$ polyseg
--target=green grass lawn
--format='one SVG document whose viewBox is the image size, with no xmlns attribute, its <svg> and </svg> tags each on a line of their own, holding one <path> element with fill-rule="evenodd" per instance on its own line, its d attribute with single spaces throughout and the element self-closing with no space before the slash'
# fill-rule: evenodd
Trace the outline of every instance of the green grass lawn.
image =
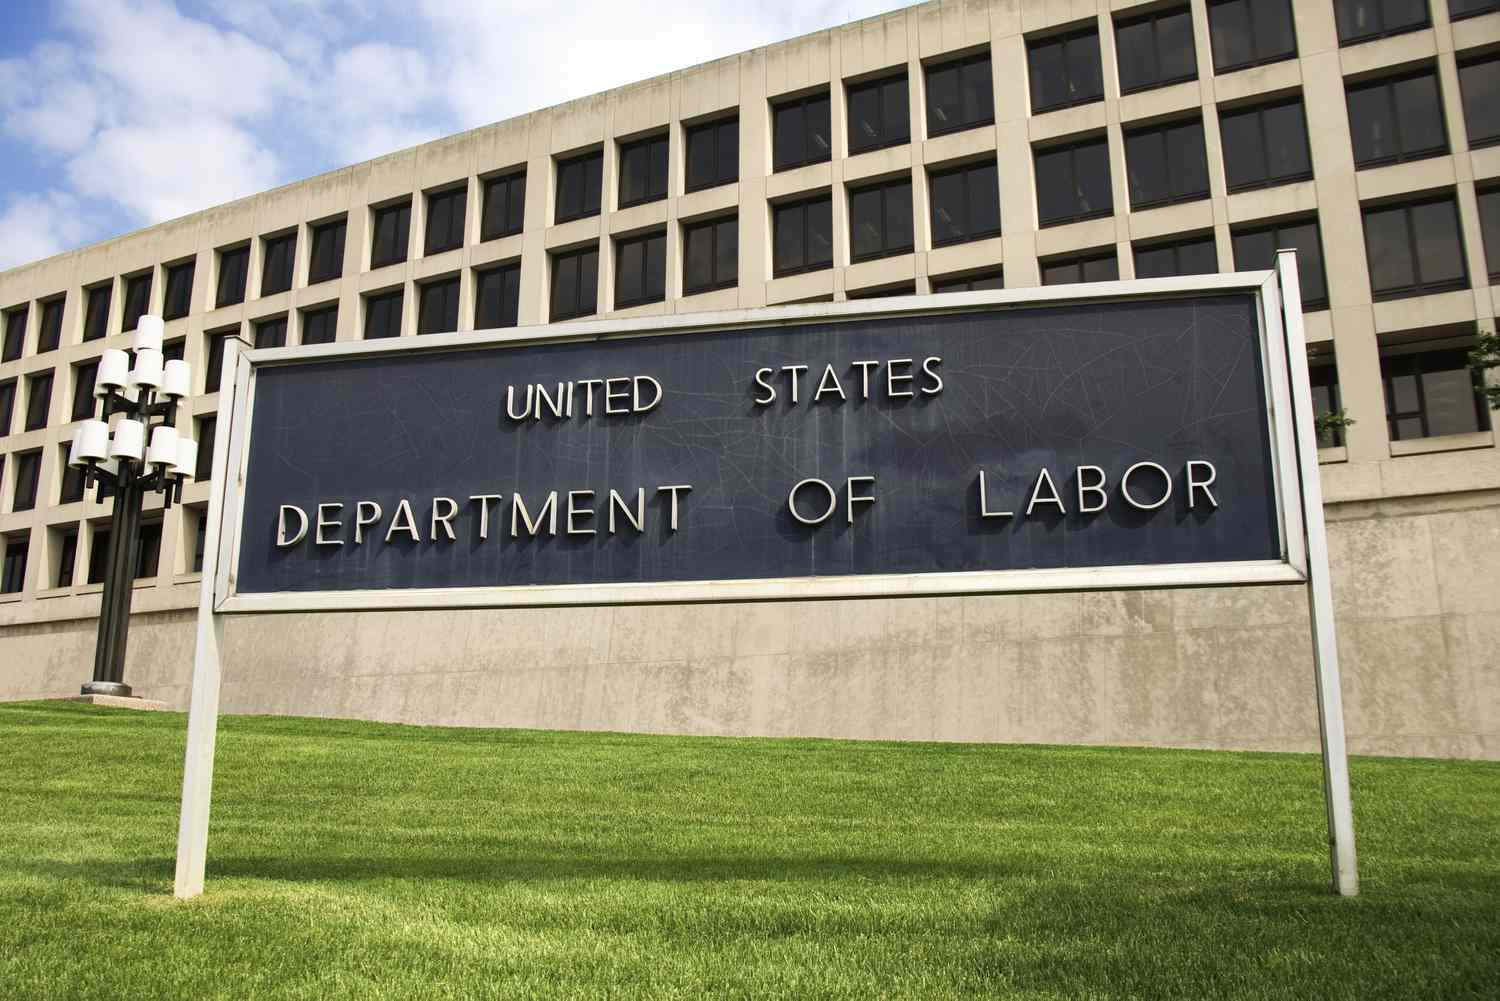
<svg viewBox="0 0 1500 1001">
<path fill-rule="evenodd" d="M 184 903 L 171 896 L 185 717 L 56 703 L 0 704 L 0 996 L 128 998 L 768 997 L 923 998 L 1495 998 L 1500 992 L 1500 766 L 1490 763 L 1358 758 L 1352 768 L 1364 894 L 1353 900 L 1329 895 L 1320 766 L 1315 756 L 1140 750 L 703 738 L 422 728 L 294 718 L 225 717 L 221 725 L 206 895 Z"/>
</svg>

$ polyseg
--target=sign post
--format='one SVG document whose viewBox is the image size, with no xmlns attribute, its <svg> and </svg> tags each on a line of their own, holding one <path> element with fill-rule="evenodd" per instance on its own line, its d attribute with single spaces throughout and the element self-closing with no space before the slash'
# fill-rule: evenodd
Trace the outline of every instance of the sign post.
<svg viewBox="0 0 1500 1001">
<path fill-rule="evenodd" d="M 176 895 L 203 892 L 224 615 L 266 612 L 811 599 L 1287 583 L 1309 585 L 1335 889 L 1357 891 L 1324 527 L 1294 257 L 1280 257 L 1276 271 L 885 299 L 251 351 L 226 358 L 209 514 L 179 840 Z"/>
</svg>

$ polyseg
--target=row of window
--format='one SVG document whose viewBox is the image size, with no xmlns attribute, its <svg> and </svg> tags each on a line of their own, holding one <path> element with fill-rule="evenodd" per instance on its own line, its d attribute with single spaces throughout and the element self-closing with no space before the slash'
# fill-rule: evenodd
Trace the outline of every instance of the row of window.
<svg viewBox="0 0 1500 1001">
<path fill-rule="evenodd" d="M 88 554 L 83 568 L 86 575 L 81 582 L 77 578 L 80 550 L 80 525 L 57 526 L 48 530 L 54 558 L 43 588 L 70 588 L 76 583 L 101 584 L 105 576 L 111 532 L 107 522 L 87 523 Z M 4 536 L 4 562 L 0 572 L 0 594 L 20 593 L 24 585 L 30 546 L 30 530 Z M 132 565 L 133 578 L 139 580 L 154 578 L 159 575 L 163 521 L 152 519 L 141 523 Z M 184 508 L 185 528 L 194 534 L 193 550 L 185 569 L 195 573 L 201 571 L 206 534 L 206 510 L 201 506 Z"/>
</svg>

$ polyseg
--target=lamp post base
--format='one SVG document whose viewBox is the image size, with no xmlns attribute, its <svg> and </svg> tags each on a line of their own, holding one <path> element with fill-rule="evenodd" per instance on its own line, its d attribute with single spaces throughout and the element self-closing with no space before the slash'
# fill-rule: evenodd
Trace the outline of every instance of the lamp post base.
<svg viewBox="0 0 1500 1001">
<path fill-rule="evenodd" d="M 166 702 L 133 696 L 126 697 L 93 694 L 67 697 L 67 701 L 76 702 L 91 705 L 115 708 L 156 711 L 166 711 L 171 708 Z"/>
<path fill-rule="evenodd" d="M 102 681 L 91 681 L 81 685 L 81 695 L 87 696 L 92 695 L 97 695 L 127 698 L 133 697 L 131 686 L 122 683 Z"/>
</svg>

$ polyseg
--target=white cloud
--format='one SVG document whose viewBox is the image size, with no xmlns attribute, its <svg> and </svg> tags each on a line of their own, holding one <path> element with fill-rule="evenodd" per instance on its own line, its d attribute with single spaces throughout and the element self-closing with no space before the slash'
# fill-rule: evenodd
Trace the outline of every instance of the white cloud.
<svg viewBox="0 0 1500 1001">
<path fill-rule="evenodd" d="M 0 271 L 22 263 L 50 256 L 79 245 L 87 236 L 87 227 L 76 198 L 64 192 L 50 191 L 11 196 L 0 213 Z"/>
</svg>

